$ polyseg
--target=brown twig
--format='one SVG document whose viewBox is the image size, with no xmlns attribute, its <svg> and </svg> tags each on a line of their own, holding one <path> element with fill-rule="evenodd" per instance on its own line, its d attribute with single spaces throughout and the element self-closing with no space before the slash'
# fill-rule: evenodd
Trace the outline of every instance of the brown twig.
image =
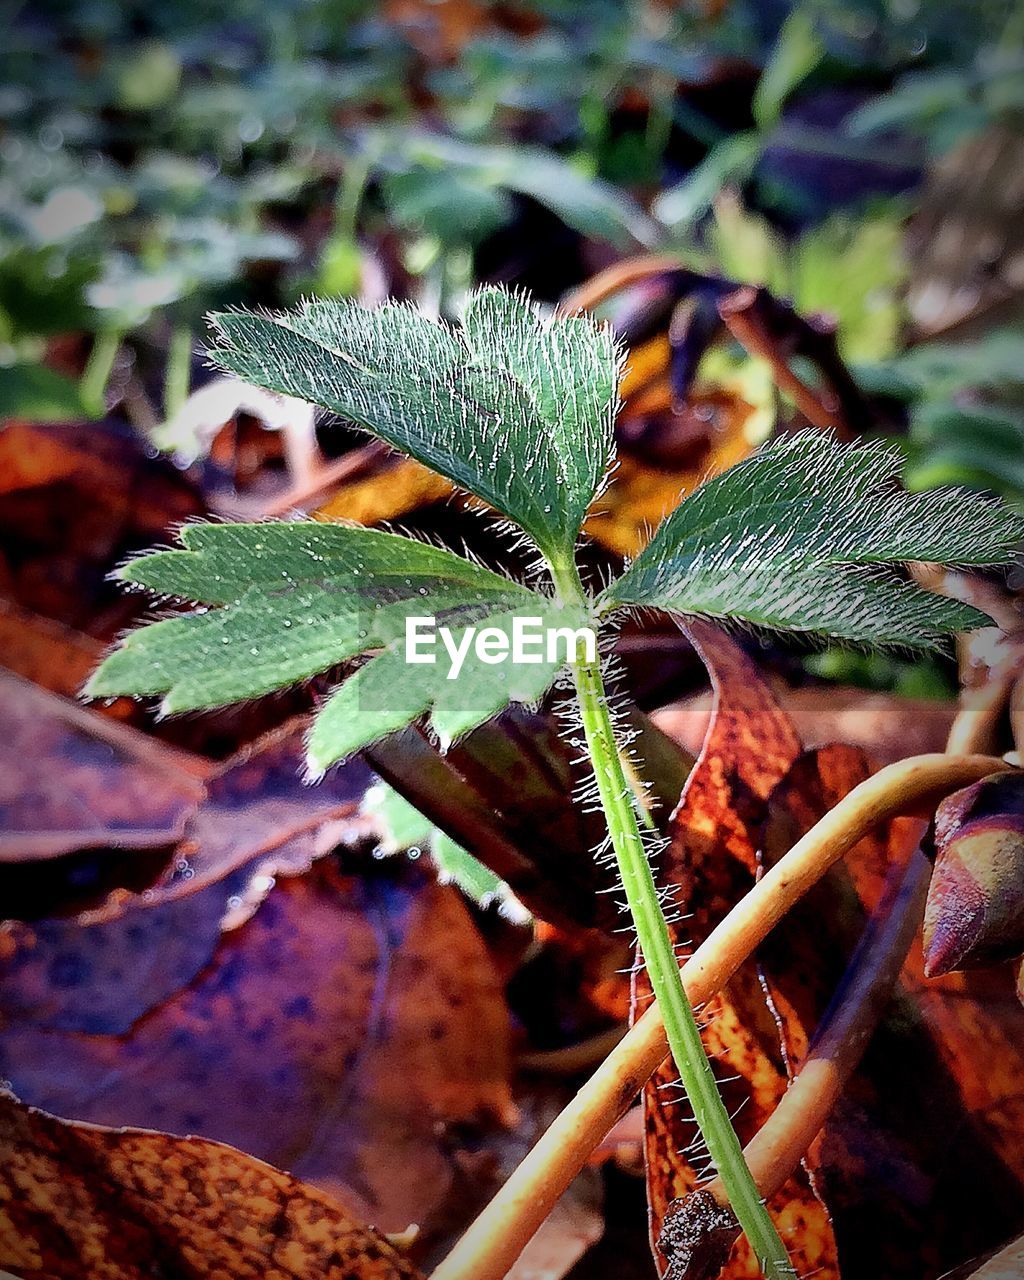
<svg viewBox="0 0 1024 1280">
<path fill-rule="evenodd" d="M 774 1112 L 743 1151 L 759 1191 L 767 1199 L 776 1193 L 794 1173 L 843 1092 L 889 1002 L 920 921 L 930 877 L 930 863 L 917 848 L 875 910 L 844 977 L 841 994 L 830 1009 L 801 1068 Z M 1004 677 L 966 691 L 947 741 L 947 753 L 966 754 L 989 749 L 995 737 L 995 726 L 1010 694 L 1010 680 Z M 702 1200 L 693 1202 L 696 1215 L 705 1213 L 705 1198 L 709 1196 L 723 1209 L 729 1204 L 719 1178 L 701 1189 Z M 701 1280 L 708 1272 L 703 1269 L 703 1256 L 695 1251 L 690 1267 L 680 1259 L 673 1274 L 684 1280 Z M 728 1248 L 737 1233 L 716 1217 L 715 1257 Z M 689 1198 L 677 1213 L 684 1220 L 690 1205 Z M 697 1241 L 697 1232 L 683 1233 L 682 1238 Z"/>
<path fill-rule="evenodd" d="M 802 414 L 815 426 L 835 429 L 843 439 L 853 439 L 871 424 L 874 416 L 870 406 L 838 354 L 835 327 L 822 319 L 801 317 L 789 304 L 777 300 L 763 287 L 743 286 L 719 302 L 719 312 L 728 329 L 747 351 L 768 361 L 777 385 L 792 398 Z M 803 356 L 821 372 L 826 388 L 820 393 L 807 386 L 792 370 L 789 363 L 793 356 Z"/>
<path fill-rule="evenodd" d="M 682 264 L 677 256 L 667 255 L 644 255 L 628 258 L 616 263 L 595 275 L 564 296 L 558 307 L 559 314 L 568 315 L 592 310 L 610 297 L 624 289 L 650 279 L 681 270 Z"/>
<path fill-rule="evenodd" d="M 293 486 L 267 504 L 261 514 L 262 518 L 268 519 L 282 516 L 294 510 L 302 510 L 323 496 L 329 488 L 353 480 L 364 474 L 386 458 L 391 451 L 382 441 L 372 440 L 367 443 L 320 467 L 304 482 Z"/>
<path fill-rule="evenodd" d="M 915 757 L 887 766 L 852 790 L 773 866 L 715 929 L 681 969 L 687 993 L 693 1005 L 701 1005 L 715 994 L 798 900 L 833 865 L 875 826 L 1009 766 L 994 757 L 933 754 Z M 658 1005 L 649 1008 L 555 1121 L 433 1274 L 433 1280 L 501 1280 L 594 1149 L 634 1099 L 666 1055 L 667 1048 Z"/>
</svg>

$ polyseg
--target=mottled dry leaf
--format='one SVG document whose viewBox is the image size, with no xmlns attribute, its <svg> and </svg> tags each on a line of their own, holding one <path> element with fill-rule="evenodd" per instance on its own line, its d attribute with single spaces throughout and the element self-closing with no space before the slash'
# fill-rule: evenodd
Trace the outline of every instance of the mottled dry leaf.
<svg viewBox="0 0 1024 1280">
<path fill-rule="evenodd" d="M 808 1165 L 832 1215 L 842 1274 L 896 1280 L 911 1274 L 931 1278 L 1006 1237 L 1024 1214 L 1024 1158 L 1019 1147 L 1019 1127 L 1024 1108 L 1024 1012 L 1016 1005 L 1009 981 L 968 984 L 960 974 L 933 984 L 923 980 L 921 950 L 916 943 L 908 957 L 890 1015 L 881 1023 L 852 1082 L 809 1153 Z M 862 840 L 775 930 L 758 954 L 790 1063 L 796 1067 L 841 978 L 868 912 L 877 905 L 888 868 L 907 857 L 922 828 L 919 822 L 900 818 L 883 831 Z M 874 771 L 863 751 L 838 745 L 803 755 L 772 795 L 763 839 L 764 861 L 773 863 L 840 798 Z"/>
<path fill-rule="evenodd" d="M 73 917 L 26 922 L 10 920 L 0 924 L 0 1006 L 5 1027 L 25 1019 L 37 1028 L 115 1035 L 127 1033 L 138 1019 L 185 987 L 208 964 L 216 949 L 230 898 L 245 887 L 242 877 L 211 888 L 187 902 L 173 902 L 145 912 L 134 912 L 106 926 L 83 925 Z"/>
<path fill-rule="evenodd" d="M 165 871 L 138 896 L 117 890 L 89 919 L 106 919 L 139 905 L 152 907 L 190 895 L 245 867 L 250 878 L 299 874 L 343 841 L 349 842 L 373 835 L 373 823 L 360 812 L 365 792 L 374 780 L 368 768 L 358 757 L 329 772 L 317 785 L 304 782 L 306 722 L 292 721 L 238 752 L 209 775 L 205 794 L 187 820 Z"/>
<path fill-rule="evenodd" d="M 877 693 L 858 688 L 833 686 L 778 690 L 777 697 L 807 748 L 838 742 L 862 748 L 881 764 L 913 755 L 943 750 L 956 707 L 945 701 L 903 698 L 889 693 Z M 655 711 L 651 718 L 665 732 L 690 749 L 698 751 L 711 717 L 712 695 L 703 693 Z"/>
<path fill-rule="evenodd" d="M 672 821 L 671 842 L 660 870 L 660 882 L 675 887 L 674 903 L 685 917 L 674 929 L 677 942 L 699 943 L 752 885 L 757 872 L 758 830 L 769 794 L 795 761 L 800 749 L 795 730 L 752 663 L 732 639 L 703 622 L 687 629 L 711 673 L 715 691 L 715 710 L 703 750 Z M 776 1029 L 754 964 L 747 964 L 704 1011 L 706 1045 L 713 1058 L 725 1101 L 744 1142 L 763 1124 L 786 1089 L 787 1078 Z M 645 1090 L 646 1152 L 652 1239 L 657 1240 L 668 1204 L 692 1191 L 699 1182 L 699 1158 L 690 1159 L 685 1150 L 694 1141 L 695 1128 L 690 1111 L 678 1091 L 678 1073 L 669 1064 L 662 1067 Z M 838 1277 L 834 1240 L 826 1211 L 802 1173 L 791 1180 L 769 1204 L 799 1274 Z M 738 1241 L 724 1274 L 732 1280 L 761 1274 L 745 1240 Z M 637 1005 L 642 1008 L 650 997 L 645 975 L 637 975 Z"/>
<path fill-rule="evenodd" d="M 326 1194 L 229 1146 L 197 1138 L 128 1129 L 116 1130 L 69 1122 L 28 1107 L 6 1094 L 0 1096 L 0 1266 L 13 1269 L 22 1280 L 148 1280 L 157 1275 L 189 1276 L 201 1280 L 393 1280 L 416 1280 L 420 1273 L 377 1233 L 359 1223 Z"/>
<path fill-rule="evenodd" d="M 335 1193 L 355 1213 L 384 1230 L 402 1230 L 415 1221 L 427 1230 L 454 1186 L 458 1170 L 448 1126 L 490 1126 L 510 1117 L 508 1015 L 494 968 L 457 890 L 439 886 L 426 869 L 394 859 L 367 865 L 359 875 L 342 875 L 333 862 L 320 861 L 307 875 L 282 881 L 250 920 L 226 935 L 194 981 L 119 1036 L 60 1032 L 38 1025 L 30 1008 L 33 993 L 47 1006 L 38 984 L 27 992 L 11 977 L 20 1012 L 0 1035 L 0 1073 L 28 1103 L 95 1123 L 136 1125 L 224 1140 Z M 164 937 L 150 937 L 135 947 L 135 964 L 158 969 L 168 961 Z M 200 912 L 206 894 L 173 905 Z M 88 982 L 76 992 L 79 1009 L 89 1000 Z"/>
<path fill-rule="evenodd" d="M 107 845 L 141 849 L 171 844 L 182 834 L 187 817 L 202 794 L 202 785 L 195 772 L 183 766 L 179 754 L 136 731 L 89 712 L 0 670 L 0 719 L 5 727 L 0 740 L 0 862 L 52 858 L 72 850 Z"/>
</svg>

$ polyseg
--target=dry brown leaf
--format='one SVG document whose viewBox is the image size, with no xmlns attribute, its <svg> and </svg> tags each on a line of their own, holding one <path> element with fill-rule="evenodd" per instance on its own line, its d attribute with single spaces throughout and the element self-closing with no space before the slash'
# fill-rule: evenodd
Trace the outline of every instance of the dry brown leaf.
<svg viewBox="0 0 1024 1280">
<path fill-rule="evenodd" d="M 95 1123 L 138 1125 L 230 1142 L 334 1193 L 357 1215 L 385 1230 L 403 1230 L 412 1222 L 430 1230 L 456 1183 L 458 1167 L 448 1127 L 487 1128 L 511 1119 L 508 1013 L 492 963 L 457 891 L 437 884 L 427 869 L 404 861 L 368 862 L 359 875 L 344 875 L 330 862 L 319 862 L 307 875 L 282 881 L 244 925 L 224 936 L 198 977 L 119 1035 L 93 1035 L 46 1028 L 46 938 L 8 985 L 4 1001 L 19 1008 L 0 1037 L 0 1073 L 27 1102 Z M 132 958 L 140 974 L 178 964 L 164 936 L 149 934 L 136 941 Z M 179 930 L 191 930 L 185 908 L 201 916 L 214 889 L 162 910 L 176 909 Z M 108 976 L 98 968 L 75 991 L 75 1008 L 87 1011 L 92 990 Z M 74 938 L 65 933 L 60 956 L 66 969 L 74 962 Z M 124 930 L 121 921 L 94 929 Z"/>
<path fill-rule="evenodd" d="M 318 519 L 341 519 L 367 525 L 396 519 L 422 507 L 449 498 L 455 491 L 454 486 L 447 480 L 411 459 L 387 457 L 372 475 L 341 485 L 315 513 Z"/>
<path fill-rule="evenodd" d="M 205 793 L 188 817 L 164 871 L 138 895 L 115 889 L 103 904 L 88 914 L 87 920 L 109 919 L 140 905 L 154 907 L 195 893 L 245 866 L 251 879 L 271 880 L 274 876 L 300 874 L 342 842 L 351 843 L 377 834 L 372 820 L 361 813 L 361 805 L 374 776 L 359 757 L 329 772 L 318 784 L 309 786 L 304 780 L 306 722 L 293 720 L 245 747 L 209 774 Z"/>
<path fill-rule="evenodd" d="M 63 1121 L 2 1094 L 0 1098 L 0 1266 L 13 1269 L 22 1280 L 151 1280 L 156 1275 L 193 1277 L 197 1280 L 415 1280 L 421 1274 L 377 1233 L 362 1226 L 326 1194 L 229 1146 L 201 1139 L 128 1129 L 117 1130 Z"/>
<path fill-rule="evenodd" d="M 205 512 L 201 496 L 188 479 L 168 462 L 150 457 L 134 434 L 109 422 L 52 426 L 9 425 L 0 434 L 0 576 L 4 594 L 25 608 L 108 640 L 136 614 L 140 603 L 108 581 L 110 570 L 127 555 L 165 541 L 167 528 Z"/>
<path fill-rule="evenodd" d="M 173 844 L 183 833 L 188 816 L 204 791 L 196 769 L 186 766 L 187 758 L 141 733 L 83 709 L 0 669 L 0 715 L 5 729 L 0 739 L 0 863 L 52 858 L 73 850 L 101 846 L 144 848 Z"/>
</svg>

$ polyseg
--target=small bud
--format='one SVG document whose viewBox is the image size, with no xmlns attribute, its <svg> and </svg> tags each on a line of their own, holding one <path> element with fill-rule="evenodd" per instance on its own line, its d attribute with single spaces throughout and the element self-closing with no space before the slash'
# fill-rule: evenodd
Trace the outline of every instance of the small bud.
<svg viewBox="0 0 1024 1280">
<path fill-rule="evenodd" d="M 989 966 L 1024 953 L 1024 775 L 1017 773 L 996 774 L 948 797 L 938 808 L 931 837 L 935 863 L 925 911 L 924 928 L 925 971 L 930 977 L 960 969 Z"/>
</svg>

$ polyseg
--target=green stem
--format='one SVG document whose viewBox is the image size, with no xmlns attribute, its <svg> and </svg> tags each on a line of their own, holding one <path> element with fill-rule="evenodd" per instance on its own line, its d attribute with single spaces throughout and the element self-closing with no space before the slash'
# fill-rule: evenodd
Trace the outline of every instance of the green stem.
<svg viewBox="0 0 1024 1280">
<path fill-rule="evenodd" d="M 575 661 L 572 667 L 582 719 L 598 789 L 645 966 L 664 1021 L 666 1037 L 699 1128 L 736 1216 L 768 1280 L 790 1280 L 794 1273 L 786 1251 L 746 1163 L 740 1143 L 720 1095 L 701 1038 L 700 1030 L 681 979 L 678 961 L 638 825 L 633 799 L 616 740 L 598 660 L 582 660 Z M 585 597 L 575 567 L 554 574 L 562 598 L 579 604 Z"/>
<path fill-rule="evenodd" d="M 79 390 L 83 402 L 95 416 L 102 417 L 106 409 L 105 392 L 123 337 L 122 333 L 116 330 L 100 330 L 95 336 L 91 350 L 79 383 Z"/>
<path fill-rule="evenodd" d="M 190 326 L 183 324 L 174 327 L 170 339 L 164 377 L 164 414 L 166 421 L 172 419 L 185 403 L 190 387 L 192 344 L 193 334 Z"/>
</svg>

